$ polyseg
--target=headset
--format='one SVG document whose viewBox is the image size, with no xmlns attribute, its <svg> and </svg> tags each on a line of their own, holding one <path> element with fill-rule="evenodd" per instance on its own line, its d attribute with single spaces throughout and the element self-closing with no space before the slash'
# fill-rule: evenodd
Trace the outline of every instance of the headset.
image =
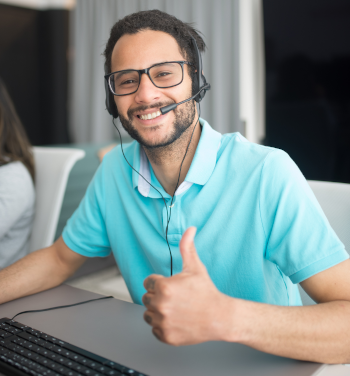
<svg viewBox="0 0 350 376">
<path fill-rule="evenodd" d="M 210 85 L 207 81 L 203 73 L 202 64 L 201 54 L 195 39 L 191 34 L 191 39 L 193 46 L 195 58 L 195 65 L 197 69 L 196 74 L 193 81 L 192 90 L 192 96 L 189 98 L 181 102 L 172 104 L 164 107 L 160 108 L 160 110 L 163 115 L 168 112 L 175 109 L 179 105 L 189 101 L 193 99 L 198 103 L 203 99 L 207 90 L 210 90 Z M 114 99 L 114 95 L 109 88 L 108 80 L 105 76 L 105 82 L 106 104 L 106 108 L 109 114 L 114 118 L 118 118 L 118 111 Z M 109 74 L 106 63 L 104 67 L 105 75 Z"/>
<path fill-rule="evenodd" d="M 173 263 L 171 249 L 167 237 L 169 224 L 171 216 L 171 209 L 173 205 L 176 190 L 177 190 L 181 173 L 182 166 L 190 145 L 196 126 L 199 121 L 200 113 L 200 104 L 199 107 L 199 114 L 183 159 L 181 163 L 177 184 L 169 206 L 170 216 L 168 212 L 168 208 L 165 200 L 160 191 L 149 182 L 137 171 L 133 167 L 128 161 L 125 156 L 120 132 L 114 121 L 118 116 L 118 111 L 114 99 L 114 94 L 110 91 L 107 76 L 109 73 L 106 63 L 104 67 L 105 71 L 105 77 L 106 109 L 113 118 L 112 122 L 119 134 L 121 145 L 121 150 L 125 159 L 129 166 L 143 178 L 152 187 L 159 193 L 163 200 L 167 213 L 166 241 L 169 249 L 170 257 L 170 276 L 173 276 Z M 163 115 L 173 110 L 178 106 L 193 99 L 198 103 L 203 99 L 207 90 L 210 90 L 210 85 L 206 80 L 202 68 L 202 62 L 201 55 L 194 37 L 190 34 L 194 50 L 195 60 L 195 66 L 197 69 L 192 86 L 192 96 L 180 102 L 171 104 L 160 108 L 160 110 Z"/>
</svg>

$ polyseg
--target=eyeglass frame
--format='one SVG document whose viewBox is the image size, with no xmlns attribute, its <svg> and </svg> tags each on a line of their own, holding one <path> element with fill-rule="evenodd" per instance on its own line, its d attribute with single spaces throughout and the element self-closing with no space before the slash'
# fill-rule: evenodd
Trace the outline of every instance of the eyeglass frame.
<svg viewBox="0 0 350 376">
<path fill-rule="evenodd" d="M 157 63 L 147 68 L 139 70 L 133 69 L 128 69 L 116 71 L 105 75 L 104 78 L 106 79 L 110 92 L 115 96 L 123 96 L 130 95 L 136 93 L 139 88 L 141 81 L 141 75 L 143 74 L 147 74 L 147 75 L 154 86 L 162 89 L 174 87 L 179 85 L 183 82 L 184 74 L 183 66 L 186 64 L 195 67 L 195 65 L 190 62 L 186 61 L 164 61 L 166 62 Z M 160 65 L 164 64 L 166 63 L 179 63 L 181 67 L 182 71 L 182 77 L 181 81 L 177 84 L 165 87 L 161 87 L 156 85 L 153 81 L 149 73 L 149 70 L 154 67 Z M 124 72 L 125 71 L 133 71 L 138 72 L 139 76 L 139 81 L 138 86 L 136 90 L 130 93 L 126 94 L 116 94 L 113 92 L 109 78 L 112 75 L 120 72 Z"/>
</svg>

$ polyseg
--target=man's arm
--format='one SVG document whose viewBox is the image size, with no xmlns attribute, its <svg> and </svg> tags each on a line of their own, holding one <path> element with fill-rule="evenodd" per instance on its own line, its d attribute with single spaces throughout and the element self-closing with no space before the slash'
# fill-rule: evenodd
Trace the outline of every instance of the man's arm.
<svg viewBox="0 0 350 376">
<path fill-rule="evenodd" d="M 268 353 L 293 358 L 324 363 L 350 363 L 350 261 L 347 260 L 302 282 L 302 286 L 308 294 L 320 304 L 303 307 L 288 307 L 263 304 L 230 297 L 218 291 L 211 280 L 204 265 L 200 261 L 193 242 L 195 231 L 192 227 L 185 232 L 180 243 L 180 249 L 183 260 L 183 272 L 169 278 L 153 275 L 145 280 L 146 293 L 142 299 L 147 309 L 144 315 L 145 321 L 153 327 L 152 331 L 157 338 L 164 342 L 175 345 L 186 345 L 215 340 L 238 342 Z"/>
<path fill-rule="evenodd" d="M 350 259 L 341 263 L 313 276 L 301 283 L 305 291 L 319 304 L 311 306 L 299 307 L 285 307 L 262 304 L 246 301 L 241 301 L 236 317 L 241 323 L 240 333 L 229 333 L 227 340 L 235 340 L 260 350 L 282 356 L 325 363 L 350 363 Z M 231 312 L 235 308 L 231 306 Z"/>
<path fill-rule="evenodd" d="M 8 267 L 0 271 L 0 304 L 12 300 L 52 288 L 62 283 L 78 269 L 87 258 L 69 249 L 61 237 L 51 246 L 37 251 L 30 254 Z"/>
</svg>

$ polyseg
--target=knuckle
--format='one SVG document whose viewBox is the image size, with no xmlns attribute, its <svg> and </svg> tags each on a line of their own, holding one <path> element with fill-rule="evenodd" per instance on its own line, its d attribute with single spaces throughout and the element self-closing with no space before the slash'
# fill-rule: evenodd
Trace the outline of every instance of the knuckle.
<svg viewBox="0 0 350 376">
<path fill-rule="evenodd" d="M 153 335 L 159 340 L 164 342 L 163 333 L 161 329 L 157 327 L 158 328 L 153 328 L 152 331 Z"/>
<path fill-rule="evenodd" d="M 165 297 L 170 297 L 171 295 L 171 288 L 168 282 L 166 281 L 161 281 L 159 284 L 159 292 Z"/>
<path fill-rule="evenodd" d="M 163 329 L 162 332 L 162 336 L 165 343 L 172 345 L 176 345 L 176 339 L 173 332 L 169 329 Z"/>
<path fill-rule="evenodd" d="M 144 321 L 150 325 L 152 325 L 152 317 L 146 312 L 148 311 L 146 311 L 143 316 L 144 320 Z"/>
<path fill-rule="evenodd" d="M 168 305 L 164 302 L 159 302 L 157 306 L 157 311 L 159 312 L 160 316 L 163 321 L 166 320 L 169 314 L 169 312 Z"/>
<path fill-rule="evenodd" d="M 150 305 L 151 301 L 151 299 L 150 295 L 146 293 L 146 294 L 143 295 L 142 300 L 143 304 L 146 306 Z"/>
</svg>

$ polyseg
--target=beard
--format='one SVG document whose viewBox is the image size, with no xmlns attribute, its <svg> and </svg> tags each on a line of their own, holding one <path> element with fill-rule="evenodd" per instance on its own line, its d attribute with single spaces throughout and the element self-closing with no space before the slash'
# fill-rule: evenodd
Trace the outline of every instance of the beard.
<svg viewBox="0 0 350 376">
<path fill-rule="evenodd" d="M 189 101 L 174 110 L 175 119 L 174 119 L 172 131 L 162 140 L 152 142 L 145 140 L 134 126 L 132 122 L 133 115 L 135 112 L 142 111 L 153 108 L 159 108 L 175 103 L 173 102 L 161 103 L 161 102 L 148 106 L 142 106 L 132 109 L 127 112 L 127 118 L 119 114 L 120 122 L 127 133 L 134 139 L 145 148 L 150 150 L 154 149 L 163 148 L 173 143 L 180 138 L 183 133 L 192 125 L 195 117 L 195 105 L 194 101 Z M 155 130 L 161 126 L 157 126 L 151 127 Z"/>
</svg>

